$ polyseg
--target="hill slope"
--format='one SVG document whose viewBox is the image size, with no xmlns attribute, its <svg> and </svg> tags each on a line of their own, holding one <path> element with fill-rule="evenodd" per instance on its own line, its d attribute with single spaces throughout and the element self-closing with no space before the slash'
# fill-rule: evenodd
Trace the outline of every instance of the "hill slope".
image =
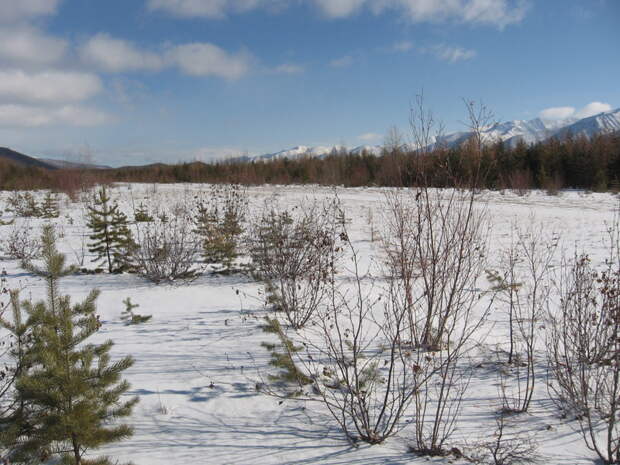
<svg viewBox="0 0 620 465">
<path fill-rule="evenodd" d="M 0 147 L 0 160 L 6 160 L 20 166 L 34 167 L 52 170 L 58 169 L 51 164 L 46 162 L 15 151 L 11 149 L 4 147 Z"/>
</svg>

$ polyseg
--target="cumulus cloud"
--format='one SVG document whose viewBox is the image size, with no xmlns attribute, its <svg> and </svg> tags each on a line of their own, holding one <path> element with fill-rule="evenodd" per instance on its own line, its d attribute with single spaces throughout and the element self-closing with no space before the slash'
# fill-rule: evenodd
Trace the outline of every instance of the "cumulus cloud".
<svg viewBox="0 0 620 465">
<path fill-rule="evenodd" d="M 606 103 L 599 102 L 595 101 L 588 104 L 575 113 L 576 118 L 584 118 L 598 114 L 603 112 L 607 112 L 612 110 L 612 106 Z"/>
<path fill-rule="evenodd" d="M 135 71 L 157 71 L 164 68 L 175 67 L 185 74 L 193 76 L 214 76 L 229 79 L 237 79 L 248 73 L 252 65 L 253 59 L 249 53 L 244 52 L 236 53 L 230 53 L 213 44 L 200 42 L 177 45 L 169 45 L 166 49 L 155 52 L 142 49 L 132 42 L 116 38 L 104 33 L 100 33 L 87 41 L 80 49 L 80 56 L 85 63 L 92 65 L 105 72 L 117 73 Z M 292 74 L 303 71 L 301 67 L 291 64 L 285 64 L 275 68 L 275 72 Z"/>
<path fill-rule="evenodd" d="M 221 77 L 227 79 L 237 79 L 248 73 L 251 66 L 252 58 L 249 54 L 243 52 L 235 54 L 229 53 L 215 45 L 208 43 L 191 43 L 174 47 L 167 51 L 166 56 L 167 61 L 176 65 L 184 73 L 191 76 L 212 76 Z"/>
<path fill-rule="evenodd" d="M 140 50 L 130 42 L 112 37 L 107 34 L 101 33 L 88 40 L 80 49 L 80 56 L 86 62 L 108 72 L 117 72 L 141 70 L 158 70 L 162 68 L 164 64 L 162 58 L 156 54 L 151 52 Z"/>
<path fill-rule="evenodd" d="M 0 61 L 21 65 L 47 65 L 58 62 L 65 54 L 67 47 L 67 41 L 47 35 L 31 27 L 25 26 L 23 27 L 0 27 Z"/>
<path fill-rule="evenodd" d="M 2 0 L 0 3 L 0 22 L 10 24 L 21 21 L 27 20 L 33 17 L 45 15 L 50 15 L 55 13 L 60 3 L 60 0 Z"/>
<path fill-rule="evenodd" d="M 328 18 L 345 18 L 365 10 L 378 14 L 391 11 L 414 22 L 455 20 L 460 22 L 490 24 L 501 28 L 507 25 L 520 22 L 526 15 L 530 0 L 299 0 L 298 2 L 314 5 Z M 282 8 L 294 2 L 283 0 L 148 0 L 148 9 L 163 11 L 178 17 L 186 17 L 223 18 L 229 14 L 244 12 L 259 8 L 276 9 Z"/>
<path fill-rule="evenodd" d="M 570 119 L 579 119 L 584 118 L 612 110 L 612 106 L 606 103 L 596 101 L 588 104 L 578 110 L 575 108 L 570 106 L 558 107 L 553 107 L 542 110 L 539 114 L 539 117 L 544 120 L 551 121 Z"/>
<path fill-rule="evenodd" d="M 83 101 L 100 92 L 102 85 L 100 79 L 95 75 L 89 73 L 75 72 L 49 71 L 34 73 L 27 73 L 21 70 L 0 70 L 0 99 L 5 102 L 17 103 L 21 102 L 34 103 L 66 103 Z"/>
<path fill-rule="evenodd" d="M 65 125 L 86 127 L 91 126 L 95 126 L 107 123 L 110 119 L 109 115 L 95 109 L 87 107 L 71 105 L 66 105 L 55 108 L 44 107 L 33 105 L 11 104 L 0 105 L 0 127 L 37 127 L 57 125 Z"/>
<path fill-rule="evenodd" d="M 543 110 L 539 113 L 539 117 L 544 120 L 561 120 L 569 118 L 574 115 L 576 111 L 574 107 L 564 106 L 566 107 L 553 107 Z"/>
<path fill-rule="evenodd" d="M 334 68 L 346 68 L 351 66 L 354 62 L 355 61 L 353 57 L 349 55 L 340 58 L 334 59 L 330 61 L 330 66 Z"/>
</svg>

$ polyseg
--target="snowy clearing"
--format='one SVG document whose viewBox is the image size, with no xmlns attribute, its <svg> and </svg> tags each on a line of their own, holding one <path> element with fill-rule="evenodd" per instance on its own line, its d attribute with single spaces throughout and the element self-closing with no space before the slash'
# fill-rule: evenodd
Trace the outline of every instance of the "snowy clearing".
<svg viewBox="0 0 620 465">
<path fill-rule="evenodd" d="M 128 422 L 135 427 L 134 438 L 101 451 L 120 461 L 131 461 L 137 465 L 200 464 L 362 464 L 467 463 L 464 459 L 417 457 L 407 452 L 413 431 L 407 427 L 381 445 L 352 447 L 322 404 L 274 397 L 256 391 L 256 385 L 270 370 L 268 352 L 260 343 L 274 339 L 259 327 L 268 312 L 262 302 L 261 285 L 245 275 L 214 275 L 207 273 L 187 285 L 153 284 L 134 274 L 73 275 L 61 280 L 61 293 L 71 295 L 73 302 L 82 298 L 94 287 L 102 291 L 97 305 L 103 326 L 96 338 L 114 340 L 113 353 L 119 356 L 131 354 L 137 361 L 124 375 L 132 385 L 130 394 L 140 396 L 140 402 Z M 558 259 L 575 251 L 587 251 L 595 265 L 604 262 L 606 229 L 620 203 L 617 195 L 566 191 L 555 197 L 536 190 L 523 197 L 513 192 L 482 192 L 477 200 L 487 209 L 492 224 L 489 259 L 492 265 L 499 250 L 510 242 L 511 225 L 542 224 L 546 233 L 560 236 Z M 448 446 L 463 450 L 479 441 L 490 439 L 495 431 L 495 415 L 498 409 L 497 344 L 505 344 L 507 327 L 506 312 L 493 310 L 480 333 L 481 344 L 457 428 Z M 379 241 L 371 241 L 371 229 L 381 232 L 385 190 L 377 188 L 337 189 L 318 187 L 249 187 L 250 217 L 257 212 L 264 199 L 275 196 L 284 204 L 293 206 L 313 198 L 330 198 L 336 192 L 351 222 L 347 226 L 350 237 L 362 260 L 362 267 L 374 266 L 381 253 Z M 537 371 L 538 379 L 530 411 L 515 418 L 510 427 L 514 431 L 534 434 L 544 464 L 592 464 L 596 455 L 586 448 L 576 422 L 560 418 L 546 388 L 546 357 L 539 353 Z M 132 219 L 132 203 L 167 204 L 190 201 L 193 193 L 207 189 L 201 185 L 124 185 L 116 185 L 110 192 Z M 78 257 L 83 235 L 87 233 L 83 203 L 62 200 L 60 217 L 53 220 L 59 235 L 59 245 L 71 264 Z M 23 289 L 21 297 L 44 298 L 44 283 L 21 270 L 18 261 L 2 257 L 0 268 L 5 269 L 10 287 Z M 144 324 L 127 326 L 119 319 L 127 297 L 140 306 L 137 311 L 154 317 Z M 16 225 L 0 226 L 0 240 L 5 239 Z M 36 234 L 44 219 L 29 220 Z M 87 253 L 84 266 L 94 268 Z M 3 208 L 9 193 L 1 193 Z M 478 283 L 483 286 L 486 281 L 483 275 Z M 13 216 L 5 212 L 4 221 Z M 17 217 L 16 224 L 27 220 Z"/>
</svg>

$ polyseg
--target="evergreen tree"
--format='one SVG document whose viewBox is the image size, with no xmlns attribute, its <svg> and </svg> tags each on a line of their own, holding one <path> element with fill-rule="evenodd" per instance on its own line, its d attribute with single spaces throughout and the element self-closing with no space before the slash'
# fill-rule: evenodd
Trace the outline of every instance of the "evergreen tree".
<svg viewBox="0 0 620 465">
<path fill-rule="evenodd" d="M 88 237 L 93 241 L 89 245 L 89 252 L 98 254 L 93 261 L 104 260 L 107 264 L 109 272 L 121 271 L 127 266 L 126 257 L 131 255 L 127 253 L 134 243 L 128 224 L 127 216 L 120 211 L 117 203 L 112 204 L 106 189 L 103 185 L 94 196 L 92 204 L 88 206 L 89 214 L 89 221 L 87 225 L 94 232 Z"/>
<path fill-rule="evenodd" d="M 28 419 L 29 406 L 24 399 L 15 395 L 15 381 L 26 372 L 31 365 L 32 328 L 30 320 L 24 317 L 23 306 L 19 299 L 19 293 L 15 290 L 9 291 L 4 288 L 11 298 L 3 309 L 7 310 L 10 306 L 12 319 L 7 319 L 2 316 L 0 318 L 0 326 L 8 331 L 10 343 L 8 351 L 4 354 L 8 359 L 2 372 L 2 386 L 0 393 L 2 400 L 2 407 L 0 417 L 0 443 L 2 450 L 2 460 L 7 461 L 13 454 L 13 449 L 20 438 L 28 433 Z"/>
<path fill-rule="evenodd" d="M 23 418 L 22 434 L 15 448 L 14 461 L 46 460 L 60 457 L 61 463 L 75 465 L 110 464 L 106 458 L 92 460 L 83 458 L 89 450 L 130 437 L 133 429 L 126 424 L 112 425 L 112 420 L 130 415 L 137 398 L 122 401 L 121 397 L 130 387 L 121 377 L 122 372 L 133 364 L 133 359 L 129 356 L 110 364 L 111 341 L 98 344 L 86 343 L 87 339 L 98 331 L 101 325 L 96 314 L 95 302 L 100 292 L 93 290 L 82 303 L 71 305 L 70 297 L 59 295 L 58 282 L 61 277 L 73 272 L 74 268 L 65 266 L 65 256 L 57 251 L 53 227 L 49 224 L 43 228 L 42 238 L 44 267 L 25 264 L 29 271 L 46 279 L 47 285 L 47 300 L 33 304 L 27 301 L 22 304 L 27 313 L 32 336 L 32 344 L 28 350 L 29 368 L 21 373 L 16 379 L 16 395 L 18 401 L 30 406 L 27 417 Z"/>
<path fill-rule="evenodd" d="M 142 203 L 140 203 L 140 204 L 136 210 L 135 209 L 134 218 L 135 222 L 151 222 L 155 219 L 151 216 L 146 206 Z"/>
<path fill-rule="evenodd" d="M 49 219 L 53 218 L 57 218 L 60 214 L 58 206 L 58 202 L 55 196 L 49 191 L 44 198 L 41 204 L 40 209 L 40 216 L 43 218 Z"/>
<path fill-rule="evenodd" d="M 126 325 L 132 325 L 144 323 L 148 321 L 152 318 L 152 315 L 142 315 L 134 313 L 134 309 L 139 307 L 139 304 L 132 303 L 130 297 L 127 297 L 123 302 L 126 308 L 121 314 L 121 320 L 125 322 Z"/>
<path fill-rule="evenodd" d="M 213 264 L 217 263 L 222 265 L 226 271 L 231 271 L 234 261 L 239 255 L 239 250 L 240 237 L 243 231 L 242 224 L 246 215 L 247 199 L 245 191 L 236 185 L 224 187 L 214 186 L 211 190 L 209 200 L 198 200 L 195 223 L 196 227 L 195 232 L 201 237 L 203 249 L 204 262 Z"/>
<path fill-rule="evenodd" d="M 113 214 L 111 223 L 112 255 L 115 265 L 115 271 L 122 271 L 133 268 L 133 264 L 131 259 L 135 247 L 137 246 L 133 238 L 132 232 L 129 228 L 129 223 L 126 214 L 117 209 Z"/>
</svg>

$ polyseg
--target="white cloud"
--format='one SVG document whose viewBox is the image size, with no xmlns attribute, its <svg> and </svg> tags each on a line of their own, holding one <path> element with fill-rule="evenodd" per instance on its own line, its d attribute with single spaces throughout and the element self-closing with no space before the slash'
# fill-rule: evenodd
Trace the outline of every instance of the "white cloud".
<svg viewBox="0 0 620 465">
<path fill-rule="evenodd" d="M 606 103 L 596 101 L 588 104 L 578 110 L 573 107 L 568 106 L 560 107 L 553 107 L 542 110 L 539 114 L 540 119 L 549 121 L 570 119 L 568 118 L 580 119 L 595 115 L 603 112 L 612 111 L 612 106 Z"/>
<path fill-rule="evenodd" d="M 86 127 L 91 126 L 95 126 L 107 123 L 110 119 L 109 115 L 94 109 L 86 107 L 69 105 L 52 108 L 38 106 L 34 105 L 7 104 L 5 105 L 0 105 L 0 127 L 36 127 L 56 125 L 64 125 Z"/>
<path fill-rule="evenodd" d="M 475 57 L 477 53 L 475 50 L 467 49 L 460 47 L 455 47 L 443 45 L 439 45 L 434 47 L 433 48 L 433 52 L 437 58 L 452 63 L 469 60 Z"/>
<path fill-rule="evenodd" d="M 0 60 L 18 64 L 31 65 L 29 64 L 42 65 L 52 64 L 59 61 L 65 54 L 67 47 L 67 43 L 65 40 L 43 34 L 43 33 L 31 27 L 2 27 L 0 30 Z"/>
<path fill-rule="evenodd" d="M 179 17 L 201 17 L 214 19 L 221 18 L 233 13 L 240 13 L 260 8 L 267 9 L 280 9 L 294 3 L 312 4 L 328 18 L 345 18 L 358 13 L 366 9 L 377 15 L 391 10 L 413 22 L 438 21 L 452 20 L 461 22 L 489 24 L 502 28 L 509 24 L 521 22 L 527 12 L 530 0 L 299 0 L 295 1 L 289 0 L 148 0 L 148 9 L 163 11 Z"/>
<path fill-rule="evenodd" d="M 176 16 L 185 17 L 202 17 L 217 18 L 225 16 L 226 4 L 226 0 L 148 0 L 148 8 L 152 10 L 163 10 Z"/>
<path fill-rule="evenodd" d="M 63 123 L 76 126 L 98 126 L 109 122 L 112 119 L 109 115 L 96 109 L 88 107 L 68 105 L 60 108 L 54 111 L 53 114 L 57 116 L 58 123 Z"/>
<path fill-rule="evenodd" d="M 231 158 L 235 158 L 241 156 L 243 152 L 238 149 L 230 147 L 201 147 L 191 151 L 186 158 L 187 159 L 206 162 L 216 160 L 223 160 Z"/>
<path fill-rule="evenodd" d="M 304 67 L 299 65 L 288 63 L 290 64 L 283 64 L 278 66 L 273 70 L 277 74 L 299 74 L 304 72 Z"/>
<path fill-rule="evenodd" d="M 38 16 L 55 14 L 61 0 L 0 0 L 0 22 L 11 24 Z"/>
<path fill-rule="evenodd" d="M 41 103 L 67 103 L 85 100 L 100 92 L 102 85 L 100 79 L 95 75 L 87 73 L 75 72 L 49 71 L 37 73 L 27 73 L 21 70 L 0 70 L 0 101 L 14 103 L 18 102 Z"/>
<path fill-rule="evenodd" d="M 140 50 L 130 42 L 112 37 L 107 34 L 101 33 L 88 40 L 80 49 L 80 56 L 86 62 L 108 72 L 117 72 L 141 70 L 160 70 L 164 65 L 162 58 L 156 54 L 151 52 Z"/>
<path fill-rule="evenodd" d="M 544 120 L 561 120 L 569 118 L 574 115 L 576 111 L 574 107 L 564 106 L 566 107 L 553 107 L 543 110 L 539 113 L 539 117 Z"/>
<path fill-rule="evenodd" d="M 173 46 L 169 44 L 165 51 L 155 52 L 143 50 L 131 42 L 125 40 L 112 37 L 108 34 L 100 33 L 86 42 L 80 49 L 80 56 L 85 63 L 93 65 L 104 71 L 117 73 L 131 71 L 156 71 L 169 67 L 175 67 L 185 74 L 193 76 L 215 76 L 227 79 L 237 79 L 248 73 L 252 65 L 253 59 L 249 53 L 242 52 L 235 54 L 230 53 L 211 43 L 190 43 Z M 293 74 L 303 71 L 302 67 L 292 64 L 283 64 L 276 68 L 273 72 Z"/>
<path fill-rule="evenodd" d="M 348 55 L 337 59 L 334 59 L 330 61 L 330 66 L 336 68 L 345 68 L 349 67 L 354 64 L 354 59 L 352 56 Z"/>
<path fill-rule="evenodd" d="M 595 101 L 588 104 L 575 113 L 576 118 L 584 118 L 598 114 L 603 112 L 607 112 L 613 110 L 610 104 Z"/>
<path fill-rule="evenodd" d="M 231 13 L 243 13 L 260 7 L 271 9 L 279 9 L 287 4 L 287 0 L 148 0 L 147 7 L 153 11 L 157 10 L 164 11 L 178 17 L 199 17 L 220 19 Z"/>
<path fill-rule="evenodd" d="M 236 79 L 241 77 L 248 73 L 251 67 L 252 61 L 252 57 L 246 53 L 231 54 L 215 45 L 208 43 L 191 43 L 174 47 L 169 50 L 166 55 L 167 61 L 178 66 L 181 71 L 188 75 L 195 76 L 215 76 L 227 79 Z"/>
<path fill-rule="evenodd" d="M 383 138 L 384 137 L 380 134 L 375 133 L 371 132 L 361 134 L 358 138 L 363 141 L 368 142 L 374 142 L 379 140 Z"/>
<path fill-rule="evenodd" d="M 367 2 L 367 0 L 313 0 L 316 4 L 323 12 L 327 16 L 331 18 L 341 18 L 350 16 L 353 14 L 358 12 Z"/>
<path fill-rule="evenodd" d="M 329 17 L 338 18 L 349 16 L 358 12 L 364 8 L 370 9 L 373 13 L 378 14 L 388 11 L 394 11 L 404 16 L 413 22 L 456 20 L 461 22 L 491 24 L 501 28 L 509 24 L 520 22 L 524 17 L 528 8 L 528 2 L 524 0 L 314 0 L 315 4 Z"/>
</svg>

